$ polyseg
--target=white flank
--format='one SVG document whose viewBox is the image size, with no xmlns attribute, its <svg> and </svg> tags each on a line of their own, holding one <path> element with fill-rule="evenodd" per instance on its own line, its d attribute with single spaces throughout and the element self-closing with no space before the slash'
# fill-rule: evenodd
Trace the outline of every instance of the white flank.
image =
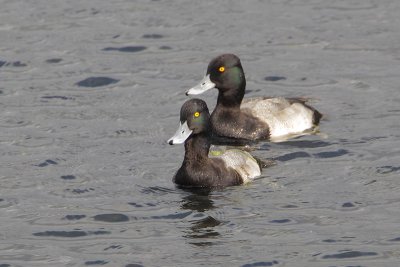
<svg viewBox="0 0 400 267">
<path fill-rule="evenodd" d="M 248 152 L 237 149 L 231 149 L 224 151 L 221 155 L 215 156 L 209 156 L 212 157 L 217 157 L 222 159 L 225 163 L 227 167 L 231 167 L 232 169 L 236 170 L 243 179 L 244 184 L 248 183 L 253 179 L 261 175 L 261 171 L 260 167 L 257 162 Z"/>
<path fill-rule="evenodd" d="M 270 128 L 271 139 L 278 138 L 284 136 L 301 133 L 309 129 L 313 128 L 313 111 L 300 103 L 291 103 L 285 98 L 280 97 L 278 98 L 273 98 L 265 99 L 257 98 L 249 99 L 242 103 L 241 108 L 249 110 L 252 114 L 268 124 Z"/>
</svg>

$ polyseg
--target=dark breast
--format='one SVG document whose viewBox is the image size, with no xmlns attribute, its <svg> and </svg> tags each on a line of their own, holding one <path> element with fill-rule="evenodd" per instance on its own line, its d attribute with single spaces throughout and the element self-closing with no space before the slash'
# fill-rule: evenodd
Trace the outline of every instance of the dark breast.
<svg viewBox="0 0 400 267">
<path fill-rule="evenodd" d="M 209 159 L 207 162 L 193 162 L 183 165 L 177 172 L 174 178 L 174 182 L 178 184 L 183 186 L 202 187 L 223 187 L 228 186 L 239 185 L 243 183 L 243 180 L 236 171 L 230 168 L 226 168 L 225 164 L 222 160 L 217 158 Z"/>
<path fill-rule="evenodd" d="M 219 136 L 233 138 L 237 139 L 256 140 L 268 140 L 270 136 L 269 129 L 268 125 L 257 118 L 246 112 L 238 111 L 233 112 L 230 110 L 228 111 L 220 111 L 215 112 L 215 110 L 211 116 L 211 120 L 212 128 L 213 133 Z"/>
</svg>

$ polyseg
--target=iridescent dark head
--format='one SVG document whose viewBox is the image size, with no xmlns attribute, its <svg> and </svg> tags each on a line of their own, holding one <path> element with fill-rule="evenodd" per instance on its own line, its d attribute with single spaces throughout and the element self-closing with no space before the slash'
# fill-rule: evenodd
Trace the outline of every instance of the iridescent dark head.
<svg viewBox="0 0 400 267">
<path fill-rule="evenodd" d="M 210 125 L 210 116 L 208 108 L 206 104 L 203 100 L 199 99 L 193 99 L 186 101 L 181 108 L 180 117 L 181 124 L 186 121 L 188 124 L 188 126 L 193 132 L 195 134 L 208 130 Z"/>
<path fill-rule="evenodd" d="M 210 131 L 210 116 L 208 108 L 206 104 L 203 100 L 199 99 L 191 99 L 186 101 L 181 108 L 180 115 L 180 124 L 178 129 L 174 136 L 168 140 L 169 145 L 182 143 L 193 134 L 197 134 Z"/>
<path fill-rule="evenodd" d="M 208 66 L 206 75 L 200 83 L 186 92 L 187 95 L 193 95 L 200 94 L 210 89 L 217 88 L 221 92 L 232 91 L 239 92 L 244 94 L 245 86 L 246 82 L 242 66 L 240 60 L 236 55 L 232 54 L 225 54 L 218 56 L 211 60 Z"/>
</svg>

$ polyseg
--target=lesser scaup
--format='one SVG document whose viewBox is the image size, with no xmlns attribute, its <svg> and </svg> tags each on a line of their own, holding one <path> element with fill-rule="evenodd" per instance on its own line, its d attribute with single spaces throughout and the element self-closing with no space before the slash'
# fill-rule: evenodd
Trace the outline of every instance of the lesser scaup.
<svg viewBox="0 0 400 267">
<path fill-rule="evenodd" d="M 245 92 L 246 80 L 240 60 L 235 54 L 223 54 L 211 60 L 208 66 L 206 75 L 200 84 L 190 89 L 185 93 L 188 95 L 195 95 L 200 94 L 210 89 L 216 88 L 219 92 L 216 106 L 211 116 L 211 125 L 213 133 L 218 136 L 231 138 L 257 141 L 261 140 L 282 141 L 294 136 L 297 136 L 312 132 L 316 129 L 322 116 L 317 110 L 306 104 L 307 99 L 300 98 L 266 97 L 260 97 L 247 99 L 242 102 Z"/>
<path fill-rule="evenodd" d="M 210 125 L 210 115 L 206 104 L 203 100 L 197 99 L 192 99 L 185 102 L 182 107 L 180 113 L 180 124 L 178 129 L 174 136 L 168 140 L 169 145 L 185 143 L 185 155 L 182 165 L 175 175 L 174 180 L 175 183 L 182 186 L 199 187 L 222 187 L 243 184 L 248 182 L 254 178 L 261 175 L 261 168 L 257 161 L 247 152 L 237 149 L 230 149 L 225 151 L 220 155 L 209 155 L 210 147 L 211 130 Z"/>
</svg>

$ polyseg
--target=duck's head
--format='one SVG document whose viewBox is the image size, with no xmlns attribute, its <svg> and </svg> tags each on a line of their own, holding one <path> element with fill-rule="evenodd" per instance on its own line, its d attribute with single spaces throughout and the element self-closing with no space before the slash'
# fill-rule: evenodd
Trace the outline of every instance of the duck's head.
<svg viewBox="0 0 400 267">
<path fill-rule="evenodd" d="M 183 104 L 181 108 L 180 115 L 180 123 L 179 127 L 174 136 L 169 139 L 168 142 L 171 145 L 184 143 L 191 135 L 195 135 L 201 133 L 210 131 L 210 116 L 208 108 L 206 104 L 203 100 L 199 99 L 190 99 Z"/>
<path fill-rule="evenodd" d="M 240 60 L 236 55 L 232 54 L 223 54 L 212 59 L 208 66 L 206 75 L 201 82 L 197 85 L 186 91 L 186 95 L 195 95 L 200 94 L 206 91 L 211 89 L 216 88 L 221 92 L 234 91 L 244 91 L 245 85 L 245 78 L 242 66 Z"/>
</svg>

